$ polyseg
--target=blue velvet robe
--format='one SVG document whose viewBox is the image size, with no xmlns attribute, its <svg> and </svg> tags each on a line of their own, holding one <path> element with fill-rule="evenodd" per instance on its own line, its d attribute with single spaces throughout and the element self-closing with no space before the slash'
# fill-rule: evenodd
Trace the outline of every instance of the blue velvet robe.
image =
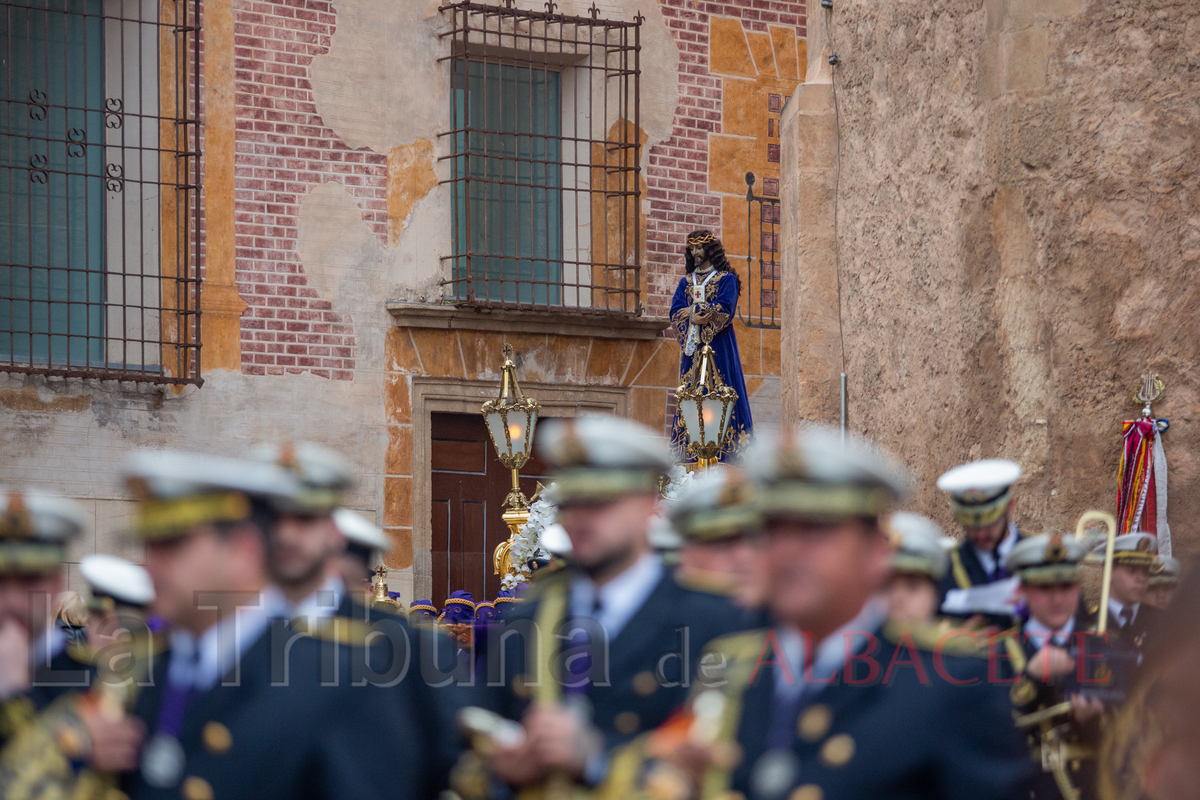
<svg viewBox="0 0 1200 800">
<path fill-rule="evenodd" d="M 733 326 L 739 295 L 738 281 L 732 272 L 718 271 L 705 286 L 705 306 L 714 311 L 712 320 L 701 328 L 713 331 L 711 346 L 714 352 L 714 362 L 724 383 L 734 389 L 738 395 L 727 432 L 728 443 L 722 453 L 721 461 L 738 461 L 743 448 L 752 436 L 753 425 L 738 347 Z M 682 353 L 688 334 L 693 278 L 696 273 L 683 276 L 677 287 L 670 311 L 671 326 L 681 348 L 680 383 L 692 368 L 694 357 Z M 672 446 L 677 460 L 683 462 L 696 460 L 686 454 L 687 436 L 682 417 L 677 409 L 672 428 Z M 694 355 L 698 356 L 703 343 L 702 338 Z"/>
</svg>

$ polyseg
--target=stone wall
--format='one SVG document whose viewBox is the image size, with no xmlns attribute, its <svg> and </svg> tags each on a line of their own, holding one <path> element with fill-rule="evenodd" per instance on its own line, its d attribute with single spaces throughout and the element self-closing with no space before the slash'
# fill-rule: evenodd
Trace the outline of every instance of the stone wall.
<svg viewBox="0 0 1200 800">
<path fill-rule="evenodd" d="M 1026 468 L 1016 517 L 1029 530 L 1066 529 L 1088 508 L 1114 510 L 1121 421 L 1137 415 L 1131 396 L 1143 371 L 1160 371 L 1168 390 L 1154 412 L 1172 422 L 1164 441 L 1170 469 L 1170 517 L 1178 555 L 1195 556 L 1200 545 L 1196 524 L 1200 399 L 1197 383 L 1200 228 L 1200 11 L 1194 3 L 1171 0 L 943 0 L 919 4 L 889 0 L 839 0 L 831 17 L 832 46 L 844 63 L 835 69 L 841 136 L 839 231 L 844 335 L 852 427 L 904 454 L 920 476 L 913 507 L 950 522 L 933 482 L 941 471 L 967 459 L 1005 455 Z M 796 350 L 785 368 L 788 403 L 813 418 L 837 421 L 836 391 L 821 393 L 841 368 L 834 312 L 818 318 L 813 338 L 826 342 L 810 349 L 805 318 L 795 321 Z M 791 177 L 804 192 L 835 174 L 831 106 L 812 111 L 813 86 L 796 93 L 788 144 L 798 160 L 818 152 L 824 163 Z M 829 262 L 803 264 L 793 257 L 790 280 L 820 280 L 812 301 L 836 312 L 838 302 Z M 801 252 L 813 232 L 800 217 L 786 246 Z"/>
</svg>

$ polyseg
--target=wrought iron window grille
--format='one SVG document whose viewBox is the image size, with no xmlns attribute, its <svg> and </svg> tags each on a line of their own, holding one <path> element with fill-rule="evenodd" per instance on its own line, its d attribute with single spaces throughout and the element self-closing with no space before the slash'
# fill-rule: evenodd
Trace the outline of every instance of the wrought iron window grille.
<svg viewBox="0 0 1200 800">
<path fill-rule="evenodd" d="M 583 17 L 560 14 L 555 3 L 547 1 L 544 12 L 519 9 L 509 0 L 496 5 L 466 0 L 441 6 L 450 28 L 441 34 L 451 52 L 439 60 L 448 65 L 451 90 L 451 129 L 438 135 L 450 139 L 449 172 L 453 224 L 452 253 L 444 257 L 446 298 L 454 304 L 633 316 L 641 312 L 641 147 L 639 101 L 641 14 L 631 21 L 603 20 L 595 4 Z"/>
<path fill-rule="evenodd" d="M 200 0 L 0 0 L 0 371 L 166 384 L 200 384 L 200 195 Z"/>
<path fill-rule="evenodd" d="M 739 299 L 738 316 L 746 326 L 752 328 L 779 329 L 780 251 L 780 199 L 768 196 L 764 186 L 764 196 L 754 195 L 755 175 L 749 171 L 745 177 L 747 188 L 747 253 L 746 284 Z"/>
</svg>

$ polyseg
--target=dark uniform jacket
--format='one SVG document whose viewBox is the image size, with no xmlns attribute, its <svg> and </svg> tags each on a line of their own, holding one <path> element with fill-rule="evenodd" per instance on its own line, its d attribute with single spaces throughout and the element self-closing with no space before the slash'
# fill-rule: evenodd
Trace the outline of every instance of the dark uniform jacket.
<svg viewBox="0 0 1200 800">
<path fill-rule="evenodd" d="M 85 646 L 72 643 L 53 656 L 48 665 L 42 666 L 34 671 L 30 688 L 27 695 L 38 710 L 42 710 L 63 695 L 72 692 L 87 692 L 94 678 L 95 670 L 91 655 Z"/>
<path fill-rule="evenodd" d="M 741 628 L 743 615 L 727 598 L 687 588 L 677 582 L 669 569 L 664 574 L 645 602 L 608 644 L 607 657 L 595 655 L 593 676 L 582 693 L 590 706 L 592 721 L 604 736 L 609 749 L 663 723 L 684 700 L 697 674 L 704 645 L 716 637 Z M 538 695 L 539 689 L 529 685 L 538 668 L 527 652 L 535 621 L 546 635 L 541 609 L 552 592 L 565 593 L 569 608 L 570 584 L 577 574 L 568 568 L 539 581 L 524 602 L 515 605 L 496 635 L 518 632 L 499 645 L 489 647 L 488 704 L 500 714 L 519 721 L 531 700 Z M 564 652 L 562 640 L 553 640 L 559 658 L 544 657 L 556 674 Z M 555 628 L 564 621 L 561 617 L 549 626 Z M 555 674 L 542 680 L 557 681 Z"/>
<path fill-rule="evenodd" d="M 394 660 L 408 658 L 404 689 L 394 690 L 401 700 L 411 696 L 417 717 L 409 722 L 410 726 L 424 743 L 433 784 L 441 788 L 447 786 L 449 773 L 461 753 L 464 742 L 458 731 L 455 714 L 465 705 L 478 704 L 479 687 L 464 684 L 456 670 L 458 664 L 456 644 L 435 626 L 411 626 L 404 617 L 364 606 L 346 593 L 334 615 L 343 619 L 368 622 L 389 637 L 387 642 L 378 641 L 372 649 L 375 656 L 374 671 L 381 675 L 389 675 L 402 666 Z M 412 643 L 410 648 L 400 642 Z"/>
<path fill-rule="evenodd" d="M 257 800 L 309 798 L 374 798 L 392 787 L 405 786 L 405 797 L 430 798 L 441 788 L 420 727 L 420 703 L 415 681 L 402 680 L 394 686 L 353 685 L 381 661 L 363 649 L 297 633 L 279 619 L 243 653 L 235 685 L 225 685 L 232 673 L 216 686 L 189 699 L 178 738 L 186 759 L 177 784 L 166 787 L 149 786 L 140 770 L 125 776 L 122 788 L 131 798 L 253 798 Z M 154 663 L 153 683 L 141 690 L 134 710 L 154 735 L 164 696 L 170 653 L 165 653 Z"/>
<path fill-rule="evenodd" d="M 35 669 L 32 674 L 30 687 L 23 692 L 15 694 L 0 701 L 0 749 L 33 722 L 44 711 L 59 698 L 71 693 L 86 692 L 91 684 L 94 672 L 93 667 L 80 657 L 79 649 L 76 645 L 70 652 L 65 648 L 54 654 L 49 663 Z"/>
<path fill-rule="evenodd" d="M 1046 643 L 1045 637 L 1037 635 L 1027 636 L 1024 622 L 1000 636 L 1008 662 L 1007 675 L 1014 680 L 1009 691 L 1014 719 L 1046 709 L 1068 700 L 1064 678 L 1056 677 L 1047 682 L 1027 672 L 1028 663 Z M 1085 797 L 1095 797 L 1096 764 L 1095 750 L 1099 743 L 1101 732 L 1098 719 L 1081 726 L 1068 715 L 1055 719 L 1045 727 L 1054 727 L 1064 723 L 1069 723 L 1061 738 L 1074 758 L 1068 758 L 1063 775 Z M 1031 800 L 1060 800 L 1064 797 L 1053 773 L 1038 769 L 1030 795 Z M 1039 725 L 1025 731 L 1033 763 L 1042 765 L 1043 726 Z M 1077 632 L 1092 630 L 1090 620 L 1077 618 Z M 1073 636 L 1074 642 L 1064 649 L 1075 653 L 1077 638 Z"/>
<path fill-rule="evenodd" d="M 966 540 L 959 542 L 950 552 L 951 566 L 943 577 L 939 586 L 940 596 L 944 598 L 949 589 L 963 589 L 990 583 L 992 579 L 985 570 L 974 547 Z"/>
<path fill-rule="evenodd" d="M 1121 640 L 1134 649 L 1140 651 L 1144 647 L 1147 637 L 1154 629 L 1162 613 L 1161 610 L 1143 601 L 1138 606 L 1138 610 L 1131 623 L 1123 627 L 1119 626 L 1111 613 L 1108 616 L 1108 630 L 1117 634 Z"/>
<path fill-rule="evenodd" d="M 797 708 L 784 711 L 776 698 L 777 669 L 765 662 L 778 659 L 766 646 L 767 633 L 759 630 L 717 641 L 713 648 L 729 655 L 731 691 L 740 694 L 740 711 L 735 734 L 743 756 L 731 777 L 731 788 L 752 800 L 798 797 L 831 800 L 966 800 L 1026 800 L 1032 771 L 1028 753 L 1012 724 L 1007 687 L 990 680 L 985 658 L 933 651 L 933 638 L 875 631 L 849 672 L 842 670 L 827 685 L 803 696 Z M 790 745 L 771 747 L 771 730 L 785 731 Z"/>
</svg>

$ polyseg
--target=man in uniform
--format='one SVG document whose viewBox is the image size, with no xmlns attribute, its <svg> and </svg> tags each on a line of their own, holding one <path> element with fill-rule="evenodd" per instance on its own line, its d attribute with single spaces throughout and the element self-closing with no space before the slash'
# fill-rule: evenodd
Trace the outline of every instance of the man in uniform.
<svg viewBox="0 0 1200 800">
<path fill-rule="evenodd" d="M 765 604 L 762 547 L 760 521 L 754 502 L 755 489 L 742 470 L 718 464 L 696 478 L 670 509 L 670 523 L 683 539 L 676 575 L 680 583 L 698 588 L 709 588 L 715 593 L 729 595 L 737 605 L 753 614 L 761 611 Z"/>
<path fill-rule="evenodd" d="M 764 521 L 771 628 L 724 637 L 711 645 L 722 669 L 696 688 L 686 738 L 671 756 L 697 782 L 700 798 L 726 797 L 731 790 L 753 800 L 837 800 L 907 798 L 1023 798 L 1031 765 L 1011 721 L 1006 687 L 990 684 L 985 659 L 950 655 L 951 641 L 926 642 L 905 631 L 896 640 L 885 633 L 886 603 L 880 593 L 889 577 L 892 546 L 879 521 L 908 486 L 903 471 L 883 454 L 852 437 L 844 441 L 835 429 L 809 428 L 797 433 L 759 440 L 746 459 L 760 490 L 759 505 Z M 957 634 L 969 644 L 970 634 Z"/>
<path fill-rule="evenodd" d="M 270 574 L 273 580 L 293 607 L 293 615 L 319 618 L 345 614 L 349 601 L 339 562 L 347 543 L 333 519 L 333 512 L 340 506 L 344 493 L 355 485 L 353 473 L 340 456 L 325 448 L 310 442 L 260 446 L 254 452 L 255 460 L 276 465 L 292 474 L 298 487 L 294 497 L 282 501 L 281 515 L 268 537 Z"/>
<path fill-rule="evenodd" d="M 301 490 L 293 474 L 272 464 L 175 453 L 139 453 L 128 463 L 127 482 L 139 505 L 134 533 L 146 544 L 146 566 L 156 590 L 154 610 L 171 624 L 170 650 L 155 661 L 151 684 L 141 690 L 135 709 L 150 733 L 137 770 L 127 774 L 121 788 L 131 797 L 206 800 L 213 798 L 359 798 L 376 795 L 384 786 L 403 785 L 416 797 L 434 797 L 439 788 L 420 725 L 420 706 L 410 679 L 385 689 L 366 674 L 364 647 L 308 637 L 289 628 L 289 600 L 268 581 L 268 535 L 279 520 L 279 509 L 291 507 Z"/>
<path fill-rule="evenodd" d="M 1019 718 L 1069 701 L 1071 710 L 1039 724 L 1027 726 L 1034 763 L 1043 764 L 1043 771 L 1035 782 L 1032 797 L 1037 800 L 1074 799 L 1069 792 L 1083 790 L 1085 798 L 1094 796 L 1096 748 L 1100 734 L 1097 719 L 1104 709 L 1099 701 L 1074 692 L 1068 696 L 1067 684 L 1078 671 L 1077 651 L 1082 635 L 1090 630 L 1090 625 L 1078 615 L 1081 564 L 1087 553 L 1086 545 L 1072 536 L 1043 534 L 1020 541 L 1006 559 L 1006 569 L 1020 577 L 1020 593 L 1029 614 L 1018 626 L 1000 636 L 1004 646 L 1001 657 L 1011 659 L 1011 671 L 1016 680 L 1009 691 L 1015 717 Z"/>
<path fill-rule="evenodd" d="M 146 622 L 147 609 L 154 599 L 153 585 L 148 574 L 142 567 L 126 560 L 109 554 L 94 553 L 86 555 L 80 561 L 79 570 L 89 587 L 87 638 L 89 649 L 99 651 L 128 634 L 148 633 Z"/>
<path fill-rule="evenodd" d="M 919 626 L 936 622 L 939 605 L 938 585 L 948 569 L 949 559 L 945 537 L 937 523 L 927 517 L 910 512 L 900 511 L 890 515 L 885 522 L 885 529 L 891 540 L 894 549 L 891 559 L 891 574 L 887 582 L 888 614 L 889 621 L 899 626 Z"/>
<path fill-rule="evenodd" d="M 139 721 L 123 715 L 119 707 L 111 710 L 87 699 L 93 683 L 93 670 L 67 652 L 50 614 L 51 601 L 64 586 L 63 561 L 68 543 L 82 535 L 87 520 L 79 508 L 63 497 L 0 487 L 0 748 L 5 748 L 5 759 L 0 765 L 0 796 L 7 798 L 23 797 L 13 787 L 70 785 L 77 769 L 85 765 L 102 773 L 125 769 L 135 765 L 144 730 Z"/>
<path fill-rule="evenodd" d="M 1177 560 L 1169 556 L 1159 556 L 1151 569 L 1148 587 L 1144 602 L 1159 609 L 1167 608 L 1178 585 L 1180 576 L 1180 566 Z"/>
<path fill-rule="evenodd" d="M 1144 602 L 1149 585 L 1150 574 L 1157 552 L 1157 538 L 1141 531 L 1117 536 L 1115 540 L 1109 602 L 1109 630 L 1116 632 L 1125 643 L 1137 650 L 1141 650 L 1147 635 L 1153 628 L 1160 614 L 1160 610 Z M 1102 543 L 1093 550 L 1093 559 L 1104 559 L 1106 543 Z"/>
<path fill-rule="evenodd" d="M 339 573 L 349 598 L 358 598 L 360 605 L 366 605 L 371 587 L 370 582 L 373 575 L 372 565 L 382 555 L 391 551 L 392 543 L 383 530 L 360 514 L 345 508 L 337 508 L 332 515 L 334 524 L 345 541 L 345 549 L 339 559 Z"/>
<path fill-rule="evenodd" d="M 525 632 L 493 647 L 487 681 L 502 682 L 493 699 L 497 711 L 524 724 L 523 741 L 494 748 L 489 762 L 496 775 L 514 787 L 534 787 L 553 780 L 598 781 L 605 773 L 607 754 L 614 746 L 662 723 L 685 698 L 700 662 L 701 648 L 714 637 L 738 627 L 740 612 L 725 598 L 682 587 L 652 549 L 648 539 L 651 520 L 658 506 L 660 482 L 672 465 L 667 443 L 653 432 L 629 420 L 594 415 L 568 421 L 554 421 L 539 429 L 539 449 L 554 473 L 559 519 L 572 543 L 570 565 L 535 582 L 525 600 L 510 610 L 505 630 Z"/>
<path fill-rule="evenodd" d="M 1001 459 L 986 459 L 958 466 L 943 474 L 937 481 L 938 488 L 948 494 L 954 517 L 963 530 L 964 540 L 950 552 L 950 569 L 941 584 L 942 596 L 950 589 L 964 589 L 1009 578 L 1004 566 L 1004 560 L 1019 540 L 1019 532 L 1011 517 L 1014 504 L 1013 487 L 1022 474 L 1020 466 L 1014 462 Z"/>
</svg>

